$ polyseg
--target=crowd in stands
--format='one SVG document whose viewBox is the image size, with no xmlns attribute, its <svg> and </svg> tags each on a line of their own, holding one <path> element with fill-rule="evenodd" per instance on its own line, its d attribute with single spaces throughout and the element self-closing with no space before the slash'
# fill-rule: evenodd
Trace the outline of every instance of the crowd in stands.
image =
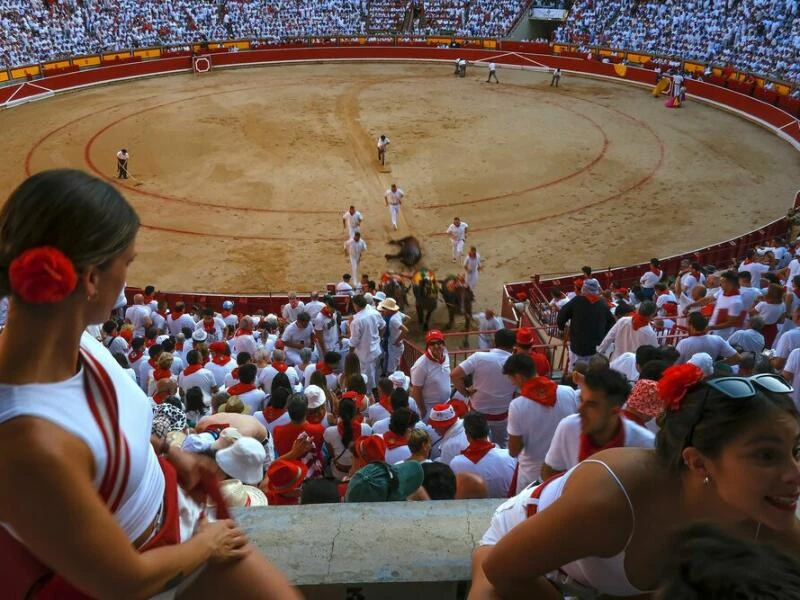
<svg viewBox="0 0 800 600">
<path fill-rule="evenodd" d="M 556 31 L 556 41 L 643 51 L 722 65 L 730 64 L 739 70 L 768 75 L 792 82 L 800 82 L 800 17 L 797 0 L 692 0 L 686 1 L 578 0 L 573 6 L 565 25 Z"/>
</svg>

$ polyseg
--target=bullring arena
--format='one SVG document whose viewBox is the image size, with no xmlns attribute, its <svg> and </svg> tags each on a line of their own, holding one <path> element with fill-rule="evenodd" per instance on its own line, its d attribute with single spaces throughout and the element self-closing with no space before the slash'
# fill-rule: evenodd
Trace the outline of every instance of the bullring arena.
<svg viewBox="0 0 800 600">
<path fill-rule="evenodd" d="M 445 229 L 456 214 L 470 225 L 468 243 L 477 246 L 484 262 L 477 294 L 479 307 L 496 304 L 502 282 L 527 279 L 531 273 L 568 273 L 581 264 L 618 265 L 720 242 L 784 214 L 800 184 L 800 155 L 785 141 L 757 124 L 691 99 L 682 111 L 669 110 L 644 87 L 566 73 L 559 88 L 551 87 L 543 56 L 526 58 L 535 71 L 503 66 L 504 52 L 475 51 L 466 79 L 453 77 L 450 57 L 458 50 L 428 51 L 439 62 L 413 62 L 395 58 L 382 62 L 319 62 L 298 52 L 294 58 L 307 62 L 166 76 L 87 89 L 3 111 L 0 120 L 7 141 L 0 150 L 3 198 L 27 174 L 61 165 L 81 168 L 115 182 L 135 206 L 143 221 L 130 285 L 156 284 L 162 289 L 227 293 L 256 293 L 290 289 L 309 290 L 338 279 L 350 264 L 342 253 L 342 214 L 352 203 L 364 214 L 363 236 L 369 246 L 361 272 L 376 274 L 402 265 L 385 261 L 389 239 L 413 234 L 422 240 L 423 264 L 442 274 L 453 272 Z M 392 232 L 382 195 L 393 181 L 406 192 L 398 232 Z M 114 180 L 114 155 L 121 146 L 130 150 L 132 182 Z M 374 140 L 383 132 L 392 139 L 385 169 L 375 159 Z M 500 63 L 501 85 L 485 83 L 488 61 Z"/>
</svg>

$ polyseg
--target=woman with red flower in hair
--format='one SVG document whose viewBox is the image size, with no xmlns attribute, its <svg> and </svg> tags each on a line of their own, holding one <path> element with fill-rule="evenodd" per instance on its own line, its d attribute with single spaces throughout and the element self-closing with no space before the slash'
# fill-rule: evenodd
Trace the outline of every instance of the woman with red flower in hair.
<svg viewBox="0 0 800 600">
<path fill-rule="evenodd" d="M 800 526 L 795 515 L 800 488 L 800 417 L 789 395 L 792 388 L 777 375 L 759 375 L 748 378 L 732 377 L 704 380 L 701 370 L 691 363 L 667 368 L 657 387 L 665 410 L 660 416 L 655 449 L 619 448 L 599 452 L 561 476 L 526 490 L 504 506 L 502 515 L 497 514 L 474 557 L 471 599 L 486 598 L 497 592 L 501 597 L 558 598 L 587 591 L 621 598 L 650 594 L 660 586 L 670 554 L 669 541 L 674 533 L 696 522 L 709 522 L 731 535 L 770 544 L 796 556 L 800 555 Z"/>
<path fill-rule="evenodd" d="M 8 325 L 0 338 L 0 471 L 0 572 L 4 597 L 73 599 L 96 597 L 218 597 L 223 592 L 244 598 L 290 598 L 296 595 L 281 575 L 248 544 L 246 536 L 226 516 L 225 504 L 213 482 L 214 467 L 151 438 L 152 413 L 146 396 L 101 344 L 84 331 L 89 324 L 105 321 L 113 308 L 134 257 L 139 220 L 132 207 L 112 186 L 83 172 L 65 169 L 41 172 L 27 179 L 12 193 L 0 212 L 0 296 L 11 296 Z M 207 494 L 216 499 L 218 522 L 209 522 L 203 514 Z"/>
</svg>

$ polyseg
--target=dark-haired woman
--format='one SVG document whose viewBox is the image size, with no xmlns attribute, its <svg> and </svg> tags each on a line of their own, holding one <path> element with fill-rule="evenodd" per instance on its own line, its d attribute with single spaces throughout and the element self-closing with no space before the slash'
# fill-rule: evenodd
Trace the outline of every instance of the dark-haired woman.
<svg viewBox="0 0 800 600">
<path fill-rule="evenodd" d="M 355 440 L 364 435 L 369 435 L 373 432 L 368 425 L 362 422 L 361 416 L 357 413 L 355 401 L 351 398 L 343 398 L 339 404 L 339 420 L 337 425 L 329 427 L 325 430 L 323 437 L 328 447 L 328 454 L 331 458 L 331 469 L 334 477 L 340 480 L 344 478 L 349 474 L 352 463 L 352 445 Z"/>
<path fill-rule="evenodd" d="M 71 170 L 42 171 L 26 180 L 14 191 L 0 212 L 0 297 L 11 295 L 8 327 L 0 337 L 0 452 L 5 457 L 0 466 L 0 556 L 4 598 L 49 597 L 67 598 L 90 597 L 164 597 L 219 598 L 222 593 L 238 597 L 279 598 L 296 596 L 283 577 L 249 546 L 243 533 L 228 519 L 209 524 L 201 518 L 202 507 L 186 490 L 197 491 L 199 481 L 212 473 L 199 459 L 169 448 L 160 461 L 150 440 L 152 414 L 146 397 L 100 343 L 83 333 L 88 324 L 106 320 L 125 282 L 128 267 L 134 259 L 139 220 L 133 209 L 113 187 L 84 173 Z"/>
<path fill-rule="evenodd" d="M 692 364 L 668 368 L 658 385 L 664 406 L 655 450 L 624 448 L 608 450 L 587 459 L 562 476 L 541 484 L 526 500 L 534 514 L 506 533 L 495 546 L 482 546 L 476 553 L 475 561 L 485 578 L 473 587 L 471 598 L 491 597 L 490 583 L 501 597 L 560 598 L 576 588 L 611 596 L 627 597 L 647 594 L 656 588 L 663 574 L 671 534 L 694 522 L 707 521 L 720 527 L 729 534 L 773 544 L 796 557 L 800 552 L 800 530 L 795 514 L 800 487 L 800 421 L 784 380 L 772 375 L 703 381 L 701 371 Z M 553 582 L 564 587 L 558 592 Z"/>
</svg>

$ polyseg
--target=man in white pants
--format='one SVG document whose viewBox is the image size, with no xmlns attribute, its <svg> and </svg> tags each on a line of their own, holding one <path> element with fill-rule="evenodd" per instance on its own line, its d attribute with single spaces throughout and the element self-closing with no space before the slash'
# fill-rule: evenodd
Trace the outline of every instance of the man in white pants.
<svg viewBox="0 0 800 600">
<path fill-rule="evenodd" d="M 358 281 L 358 266 L 361 260 L 363 253 L 367 248 L 366 244 L 362 238 L 361 240 L 360 232 L 356 232 L 353 237 L 344 243 L 345 256 L 349 256 L 351 264 L 352 280 L 354 281 Z"/>
<path fill-rule="evenodd" d="M 446 231 L 451 240 L 453 252 L 452 261 L 454 263 L 462 261 L 464 246 L 466 239 L 468 224 L 461 221 L 457 215 Z"/>
<path fill-rule="evenodd" d="M 381 135 L 377 141 L 378 157 L 379 162 L 383 165 L 385 164 L 385 155 L 387 146 L 390 144 L 390 140 L 384 135 Z"/>
<path fill-rule="evenodd" d="M 348 210 L 343 215 L 343 226 L 348 232 L 348 237 L 352 238 L 356 232 L 360 232 L 360 226 L 363 220 L 362 214 L 351 205 Z"/>
<path fill-rule="evenodd" d="M 390 208 L 391 221 L 394 230 L 398 230 L 397 223 L 397 219 L 404 194 L 403 190 L 399 189 L 396 184 L 392 184 L 390 189 L 385 192 L 385 205 Z"/>
<path fill-rule="evenodd" d="M 478 280 L 478 273 L 482 269 L 480 256 L 477 251 L 476 247 L 472 246 L 467 256 L 464 260 L 463 264 L 466 275 L 466 282 L 469 288 L 474 292 L 476 288 Z"/>
</svg>

